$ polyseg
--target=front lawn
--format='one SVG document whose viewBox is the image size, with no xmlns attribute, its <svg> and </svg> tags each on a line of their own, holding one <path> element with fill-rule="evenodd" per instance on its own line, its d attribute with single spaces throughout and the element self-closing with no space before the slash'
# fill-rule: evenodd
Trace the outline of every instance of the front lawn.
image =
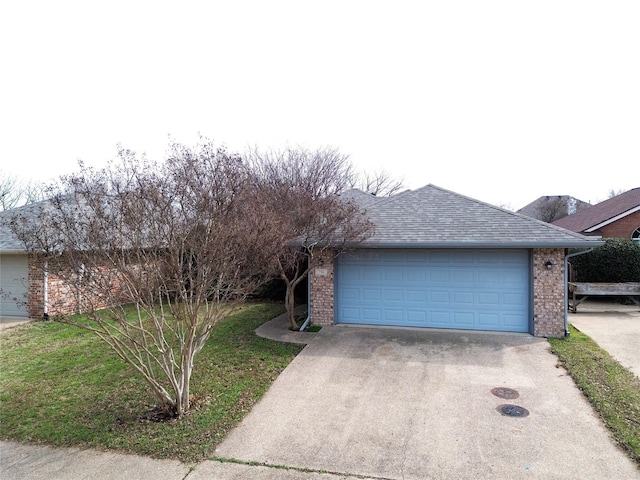
<svg viewBox="0 0 640 480">
<path fill-rule="evenodd" d="M 176 458 L 186 462 L 195 462 L 211 456 L 215 447 L 251 408 L 280 373 L 301 350 L 301 346 L 270 341 L 256 336 L 254 331 L 259 325 L 284 312 L 283 306 L 272 304 L 250 304 L 245 310 L 216 326 L 208 343 L 196 357 L 191 389 L 194 405 L 192 411 L 182 419 L 160 422 L 152 417 L 154 398 L 144 382 L 101 341 L 93 334 L 79 328 L 54 322 L 35 322 L 3 332 L 0 336 L 0 439 L 61 446 L 74 446 L 116 450 L 159 458 Z"/>
<path fill-rule="evenodd" d="M 640 379 L 623 367 L 586 335 L 570 326 L 570 336 L 562 339 L 549 339 L 552 352 L 558 356 L 562 365 L 568 372 L 612 433 L 615 440 L 640 465 Z"/>
</svg>

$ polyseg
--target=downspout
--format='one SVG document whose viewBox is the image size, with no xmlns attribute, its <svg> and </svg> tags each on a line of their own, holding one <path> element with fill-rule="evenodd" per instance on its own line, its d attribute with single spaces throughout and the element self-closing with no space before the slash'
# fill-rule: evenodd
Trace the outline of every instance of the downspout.
<svg viewBox="0 0 640 480">
<path fill-rule="evenodd" d="M 82 303 L 82 282 L 86 272 L 83 262 L 78 268 L 77 273 L 78 284 L 77 299 L 77 313 L 79 314 L 83 312 Z"/>
<path fill-rule="evenodd" d="M 311 319 L 311 285 L 310 281 L 311 269 L 311 255 L 303 251 L 302 253 L 307 256 L 309 267 L 307 274 L 307 317 L 299 329 L 300 332 L 304 331 L 310 323 Z"/>
<path fill-rule="evenodd" d="M 568 287 L 568 260 L 573 257 L 589 253 L 594 250 L 595 247 L 592 247 L 587 250 L 566 255 L 564 259 L 564 324 L 565 336 L 570 336 L 568 325 L 569 325 L 568 318 L 568 294 L 569 296 Z"/>
<path fill-rule="evenodd" d="M 45 258 L 43 265 L 43 320 L 49 320 L 48 305 L 48 297 L 49 293 L 48 282 L 48 262 Z"/>
</svg>

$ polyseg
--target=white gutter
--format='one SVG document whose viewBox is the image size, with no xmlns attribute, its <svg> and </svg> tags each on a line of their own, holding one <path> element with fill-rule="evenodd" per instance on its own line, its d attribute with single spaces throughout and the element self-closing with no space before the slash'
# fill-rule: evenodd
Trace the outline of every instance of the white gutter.
<svg viewBox="0 0 640 480">
<path fill-rule="evenodd" d="M 307 256 L 309 264 L 309 268 L 307 272 L 307 317 L 299 329 L 300 332 L 304 331 L 308 326 L 311 320 L 311 286 L 310 282 L 311 268 L 311 255 L 303 251 L 302 253 Z"/>
<path fill-rule="evenodd" d="M 43 270 L 43 311 L 44 309 L 43 316 L 44 320 L 49 320 L 48 307 L 48 298 L 49 294 L 48 283 L 48 261 L 44 259 Z"/>
</svg>

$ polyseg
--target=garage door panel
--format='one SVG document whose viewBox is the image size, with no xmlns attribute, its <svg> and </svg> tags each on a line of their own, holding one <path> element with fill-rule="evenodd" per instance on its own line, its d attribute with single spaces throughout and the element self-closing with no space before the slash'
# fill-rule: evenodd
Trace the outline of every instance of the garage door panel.
<svg viewBox="0 0 640 480">
<path fill-rule="evenodd" d="M 342 290 L 342 295 L 345 300 L 360 300 L 360 297 L 361 289 L 355 288 L 350 288 L 344 287 Z"/>
<path fill-rule="evenodd" d="M 505 250 L 421 250 L 417 251 L 377 251 L 373 254 L 359 252 L 340 256 L 336 268 L 336 323 L 382 324 L 511 331 L 529 331 L 530 303 L 530 281 L 529 252 L 525 250 Z"/>
<path fill-rule="evenodd" d="M 413 325 L 426 326 L 427 320 L 427 312 L 424 310 L 407 310 L 407 317 L 406 315 L 407 320 L 413 324 Z"/>
<path fill-rule="evenodd" d="M 474 323 L 475 316 L 473 312 L 469 311 L 467 312 L 455 312 L 453 316 L 453 328 L 469 328 L 473 327 Z"/>
<path fill-rule="evenodd" d="M 425 252 L 419 251 L 410 251 L 405 253 L 404 258 L 406 262 L 411 263 L 417 263 L 421 265 L 426 261 L 427 261 L 428 257 Z"/>
<path fill-rule="evenodd" d="M 452 260 L 451 250 L 434 250 L 428 252 L 429 257 L 429 261 L 434 264 L 451 264 Z"/>
<path fill-rule="evenodd" d="M 340 315 L 344 323 L 358 323 L 361 317 L 359 308 L 342 307 L 340 310 Z"/>
<path fill-rule="evenodd" d="M 452 321 L 450 311 L 442 311 L 434 310 L 430 311 L 429 318 L 429 326 L 444 328 L 449 327 Z"/>
<path fill-rule="evenodd" d="M 450 296 L 451 292 L 448 291 L 428 290 L 428 296 L 430 303 L 435 304 L 450 304 Z"/>
<path fill-rule="evenodd" d="M 478 299 L 478 304 L 481 306 L 486 306 L 499 307 L 500 303 L 500 292 L 480 292 L 477 297 Z"/>
<path fill-rule="evenodd" d="M 494 269 L 490 270 L 482 270 L 477 273 L 477 281 L 478 281 L 486 285 L 485 286 L 493 284 L 494 285 L 499 285 L 503 281 L 503 277 L 502 272 Z"/>
<path fill-rule="evenodd" d="M 526 295 L 519 293 L 504 293 L 502 297 L 504 305 L 515 306 L 513 307 L 526 306 L 527 304 L 527 299 Z"/>
<path fill-rule="evenodd" d="M 356 281 L 361 280 L 361 271 L 357 269 L 345 269 L 344 276 L 344 281 Z"/>
<path fill-rule="evenodd" d="M 483 329 L 490 330 L 494 330 L 499 329 L 500 325 L 500 315 L 495 313 L 478 313 L 478 323 Z"/>
<path fill-rule="evenodd" d="M 401 251 L 387 251 L 382 255 L 384 255 L 383 262 L 392 264 L 401 263 L 404 261 L 407 254 L 405 252 Z"/>
<path fill-rule="evenodd" d="M 464 270 L 458 268 L 451 273 L 452 277 L 453 275 L 453 280 L 458 284 L 464 284 L 473 285 L 476 280 L 474 274 L 474 272 L 466 269 Z"/>
<path fill-rule="evenodd" d="M 404 320 L 404 311 L 401 309 L 394 309 L 390 308 L 385 310 L 385 319 L 393 324 L 402 324 Z"/>
<path fill-rule="evenodd" d="M 387 282 L 402 281 L 403 279 L 403 271 L 401 268 L 387 267 L 384 272 L 384 278 Z M 368 281 L 376 280 L 372 277 L 366 279 Z"/>
<path fill-rule="evenodd" d="M 426 291 L 422 290 L 407 290 L 406 293 L 406 298 L 407 302 L 415 302 L 423 304 L 426 302 Z"/>
<path fill-rule="evenodd" d="M 406 278 L 408 282 L 417 282 L 422 285 L 427 279 L 427 272 L 422 268 L 414 267 L 408 269 Z"/>
<path fill-rule="evenodd" d="M 374 321 L 374 322 L 378 321 L 382 319 L 382 311 L 379 309 L 363 308 L 362 313 L 363 311 L 363 319 L 367 321 Z"/>
<path fill-rule="evenodd" d="M 453 303 L 457 305 L 464 305 L 466 306 L 474 304 L 474 296 L 473 292 L 452 292 L 453 297 L 454 301 Z"/>
<path fill-rule="evenodd" d="M 384 291 L 384 295 L 385 301 L 390 302 L 402 302 L 403 300 L 403 291 L 400 289 L 385 289 Z"/>
<path fill-rule="evenodd" d="M 27 257 L 22 255 L 3 255 L 0 261 L 0 316 L 25 317 L 28 315 L 26 305 L 28 298 L 28 266 Z"/>
<path fill-rule="evenodd" d="M 513 329 L 513 331 L 521 331 L 519 330 L 520 324 L 520 320 L 519 316 L 515 315 L 512 315 L 506 314 L 502 316 L 502 322 L 504 326 L 510 328 L 508 329 Z"/>
<path fill-rule="evenodd" d="M 382 293 L 381 289 L 377 289 L 365 288 L 362 291 L 363 294 L 362 297 L 364 301 L 373 301 L 378 302 L 382 300 Z"/>
<path fill-rule="evenodd" d="M 441 268 L 437 267 L 439 268 L 435 268 L 427 270 L 427 279 L 429 283 L 436 284 L 449 284 L 451 280 L 451 276 L 453 272 L 447 269 Z"/>
</svg>

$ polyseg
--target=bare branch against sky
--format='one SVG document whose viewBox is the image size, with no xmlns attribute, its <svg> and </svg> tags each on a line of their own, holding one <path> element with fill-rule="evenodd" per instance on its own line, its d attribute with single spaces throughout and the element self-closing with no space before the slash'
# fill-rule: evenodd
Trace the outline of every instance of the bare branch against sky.
<svg viewBox="0 0 640 480">
<path fill-rule="evenodd" d="M 116 156 L 116 143 L 162 159 L 169 134 L 182 143 L 194 144 L 200 133 L 239 152 L 249 145 L 278 149 L 299 145 L 313 149 L 332 145 L 348 156 L 358 171 L 387 171 L 413 189 L 431 183 L 487 202 L 520 208 L 543 195 L 567 195 L 591 203 L 606 199 L 609 193 L 639 186 L 635 172 L 640 161 L 640 64 L 637 60 L 640 41 L 640 1 L 593 2 L 585 0 L 522 2 L 504 0 L 441 2 L 326 1 L 321 4 L 288 0 L 223 2 L 94 2 L 37 0 L 33 2 L 5 2 L 0 17 L 0 41 L 4 46 L 0 84 L 0 169 L 23 177 L 45 179 L 74 170 L 78 159 L 97 166 Z"/>
</svg>

